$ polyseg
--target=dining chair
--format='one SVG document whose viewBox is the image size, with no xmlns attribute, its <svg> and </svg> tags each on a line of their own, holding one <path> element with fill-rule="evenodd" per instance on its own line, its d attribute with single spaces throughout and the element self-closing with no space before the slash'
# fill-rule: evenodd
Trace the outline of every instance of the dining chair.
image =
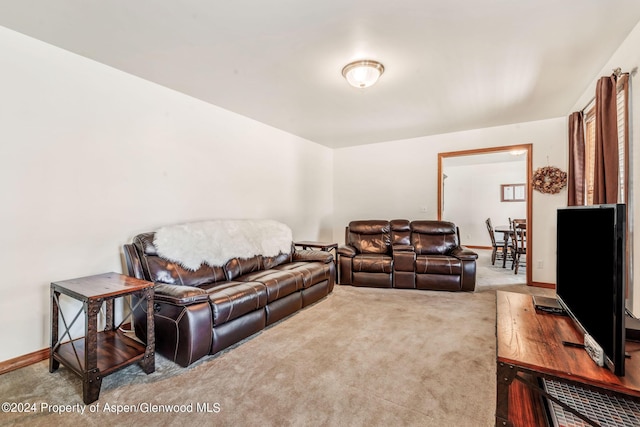
<svg viewBox="0 0 640 427">
<path fill-rule="evenodd" d="M 518 270 L 520 265 L 526 266 L 526 224 L 514 224 L 514 230 L 512 262 L 512 269 L 514 270 L 514 274 L 518 274 Z M 522 255 L 524 255 L 524 259 L 520 259 Z"/>
<path fill-rule="evenodd" d="M 496 259 L 503 260 L 510 255 L 511 249 L 510 251 L 511 244 L 507 243 L 505 251 L 505 240 L 496 240 L 495 235 L 494 229 L 490 218 L 487 218 L 485 222 L 491 241 L 492 245 L 492 249 L 491 262 L 494 266 Z"/>
<path fill-rule="evenodd" d="M 512 230 L 515 230 L 516 227 L 520 225 L 525 225 L 526 227 L 526 219 L 513 219 L 509 218 L 509 225 Z"/>
</svg>

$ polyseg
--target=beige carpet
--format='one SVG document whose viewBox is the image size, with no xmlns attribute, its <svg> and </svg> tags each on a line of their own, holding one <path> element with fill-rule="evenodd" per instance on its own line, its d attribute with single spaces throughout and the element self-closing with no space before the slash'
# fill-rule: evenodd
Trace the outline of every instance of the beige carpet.
<svg viewBox="0 0 640 427">
<path fill-rule="evenodd" d="M 523 262 L 519 265 L 518 274 L 514 274 L 514 270 L 510 269 L 512 264 L 511 260 L 507 260 L 505 269 L 502 266 L 502 260 L 496 260 L 495 265 L 491 265 L 491 250 L 481 250 L 475 249 L 473 250 L 479 254 L 479 259 L 477 263 L 478 269 L 478 283 L 485 285 L 489 285 L 493 284 L 502 286 L 512 284 L 526 284 L 526 267 Z"/>
<path fill-rule="evenodd" d="M 160 425 L 275 426 L 494 426 L 495 396 L 495 289 L 529 292 L 538 290 L 513 283 L 513 272 L 507 269 L 500 280 L 488 265 L 485 251 L 481 251 L 477 291 L 473 294 L 337 286 L 332 295 L 219 355 L 207 357 L 186 369 L 157 356 L 155 373 L 146 376 L 136 364 L 104 378 L 100 399 L 90 407 L 83 404 L 80 379 L 63 367 L 53 374 L 48 372 L 48 362 L 43 362 L 3 375 L 0 379 L 0 401 L 31 405 L 32 412 L 0 413 L 0 425 L 130 425 L 137 423 Z M 84 410 L 84 414 L 73 413 L 57 414 L 64 404 L 66 410 Z M 126 409 L 145 412 L 125 413 Z"/>
</svg>

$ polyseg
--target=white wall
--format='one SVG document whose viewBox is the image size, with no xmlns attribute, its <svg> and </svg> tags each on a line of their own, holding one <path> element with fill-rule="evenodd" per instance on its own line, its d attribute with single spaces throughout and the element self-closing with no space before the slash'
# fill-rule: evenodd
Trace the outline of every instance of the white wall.
<svg viewBox="0 0 640 427">
<path fill-rule="evenodd" d="M 172 223 L 209 218 L 269 217 L 291 225 L 296 239 L 344 240 L 344 226 L 352 219 L 379 218 L 434 219 L 437 215 L 437 153 L 527 143 L 533 143 L 533 168 L 551 165 L 567 170 L 566 117 L 561 118 L 332 150 L 34 40 L 0 27 L 0 193 L 2 200 L 0 219 L 3 246 L 0 257 L 3 274 L 0 319 L 5 326 L 0 333 L 0 362 L 49 346 L 49 282 L 107 271 L 122 271 L 121 246 L 137 233 Z M 533 281 L 555 283 L 555 209 L 566 205 L 566 189 L 557 195 L 533 194 Z M 629 72 L 640 64 L 640 29 L 638 25 L 570 111 L 581 110 L 594 93 L 596 79 L 618 66 Z M 640 168 L 632 166 L 631 205 L 638 196 L 633 182 L 640 179 Z M 638 129 L 640 108 L 632 110 L 632 127 Z M 640 105 L 640 92 L 632 89 L 632 105 Z M 640 150 L 632 149 L 632 164 L 640 163 Z M 640 308 L 640 292 L 634 292 L 633 305 Z M 640 210 L 631 208 L 634 222 L 640 221 Z M 634 253 L 640 253 L 640 239 L 633 239 Z M 640 282 L 639 269 L 635 269 L 634 282 Z"/>
<path fill-rule="evenodd" d="M 443 172 L 447 177 L 444 181 L 443 197 L 444 205 L 442 219 L 455 223 L 459 227 L 462 244 L 469 246 L 491 246 L 491 241 L 485 223 L 486 218 L 491 218 L 493 226 L 509 226 L 509 219 L 526 218 L 526 202 L 501 202 L 501 184 L 525 184 L 527 179 L 527 166 L 525 161 L 512 162 L 491 163 L 457 166 L 449 166 L 443 167 Z M 499 234 L 497 238 L 503 238 Z M 473 205 L 473 209 L 468 208 Z"/>
<path fill-rule="evenodd" d="M 334 163 L 334 207 L 334 240 L 344 243 L 344 227 L 353 219 L 437 219 L 437 171 L 438 153 L 472 149 L 525 144 L 533 144 L 533 168 L 554 165 L 566 170 L 567 118 L 556 118 L 547 120 L 460 132 L 339 149 L 335 150 Z M 532 277 L 534 282 L 555 283 L 555 213 L 557 208 L 566 205 L 566 189 L 555 195 L 542 194 L 534 191 L 530 223 L 533 231 L 530 241 L 534 266 Z M 475 212 L 481 208 L 471 205 L 468 210 Z M 427 212 L 422 211 L 423 206 L 427 208 Z"/>
<path fill-rule="evenodd" d="M 0 27 L 0 193 L 2 199 L 0 211 L 1 261 L 2 269 L 0 317 L 3 327 L 0 333 L 0 362 L 49 347 L 49 282 L 111 271 L 122 272 L 121 247 L 136 234 L 173 223 L 212 218 L 274 218 L 290 225 L 295 239 L 331 239 L 333 154 L 332 150 L 43 43 Z"/>
<path fill-rule="evenodd" d="M 640 90 L 637 86 L 640 82 L 637 71 L 640 64 L 640 24 L 639 22 L 626 39 L 598 74 L 593 77 L 593 82 L 585 91 L 568 113 L 581 110 L 586 106 L 595 95 L 596 82 L 600 77 L 611 75 L 613 69 L 620 67 L 623 72 L 630 72 L 631 101 L 630 124 L 630 183 L 629 187 L 630 195 L 628 203 L 631 217 L 636 229 L 640 223 L 640 210 L 637 206 L 640 196 L 640 186 L 633 184 L 640 181 L 640 150 L 637 145 L 640 138 Z M 634 292 L 634 284 L 640 284 L 640 236 L 632 230 L 631 243 L 634 263 L 635 265 L 632 277 L 630 307 L 636 316 L 640 316 L 640 291 L 637 287 Z"/>
</svg>

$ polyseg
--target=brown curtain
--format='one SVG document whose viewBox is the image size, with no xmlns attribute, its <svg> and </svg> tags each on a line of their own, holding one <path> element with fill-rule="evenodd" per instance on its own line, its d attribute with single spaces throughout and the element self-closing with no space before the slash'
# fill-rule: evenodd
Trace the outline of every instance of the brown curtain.
<svg viewBox="0 0 640 427">
<path fill-rule="evenodd" d="M 568 206 L 576 206 L 585 204 L 585 147 L 584 131 L 583 116 L 582 112 L 574 112 L 569 117 L 569 157 L 568 180 Z"/>
<path fill-rule="evenodd" d="M 618 146 L 617 123 L 616 80 L 614 76 L 600 78 L 597 83 L 595 103 L 595 157 L 594 180 L 594 204 L 617 203 L 618 183 Z"/>
</svg>

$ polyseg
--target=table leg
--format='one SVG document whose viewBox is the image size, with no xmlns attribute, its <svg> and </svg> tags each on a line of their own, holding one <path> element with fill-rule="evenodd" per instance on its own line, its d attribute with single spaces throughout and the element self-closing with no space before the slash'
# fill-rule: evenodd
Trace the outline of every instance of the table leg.
<svg viewBox="0 0 640 427">
<path fill-rule="evenodd" d="M 497 375 L 496 380 L 497 387 L 496 404 L 496 426 L 512 426 L 512 424 L 509 420 L 509 390 L 512 382 L 516 375 L 517 371 L 514 366 L 499 362 L 496 371 Z"/>
<path fill-rule="evenodd" d="M 85 404 L 89 404 L 97 400 L 99 397 L 102 379 L 102 376 L 97 366 L 97 315 L 99 314 L 102 303 L 102 300 L 90 300 L 84 304 L 85 315 L 86 317 L 84 366 L 83 381 L 83 400 Z"/>
<path fill-rule="evenodd" d="M 54 350 L 58 344 L 59 330 L 58 320 L 59 314 L 59 304 L 58 300 L 60 293 L 53 290 L 52 287 L 51 292 L 51 342 L 49 364 L 49 371 L 53 372 L 59 368 L 60 362 L 54 359 L 53 354 Z"/>
<path fill-rule="evenodd" d="M 114 299 L 112 298 L 105 301 L 105 331 L 109 331 L 114 330 L 115 326 L 114 311 Z"/>
<path fill-rule="evenodd" d="M 508 237 L 509 237 L 507 233 L 503 233 L 503 239 L 504 243 L 503 250 L 503 268 L 506 268 L 506 263 L 508 247 Z"/>
<path fill-rule="evenodd" d="M 154 310 L 153 289 L 146 289 L 143 294 L 144 298 L 146 299 L 147 331 L 146 347 L 144 357 L 140 362 L 141 367 L 146 374 L 154 373 L 155 369 L 155 345 Z"/>
</svg>

